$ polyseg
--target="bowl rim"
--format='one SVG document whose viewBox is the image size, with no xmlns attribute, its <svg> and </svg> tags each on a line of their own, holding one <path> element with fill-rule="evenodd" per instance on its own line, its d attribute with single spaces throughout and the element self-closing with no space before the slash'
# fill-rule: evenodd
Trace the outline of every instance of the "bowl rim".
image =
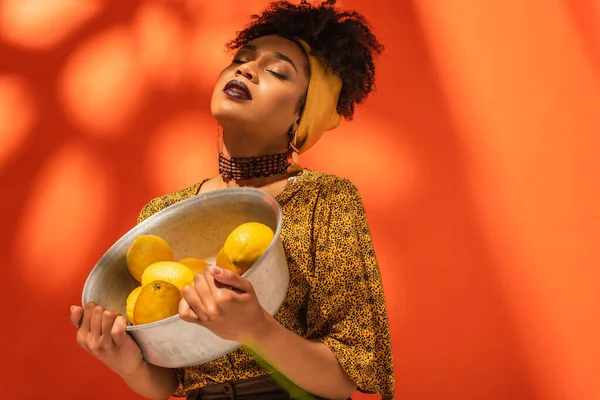
<svg viewBox="0 0 600 400">
<path fill-rule="evenodd" d="M 135 225 L 108 248 L 91 270 L 87 277 L 82 290 L 81 301 L 84 308 L 85 304 L 86 290 L 94 272 L 98 268 L 102 261 L 113 249 L 122 245 L 124 241 L 129 241 L 131 237 L 135 238 L 137 236 L 136 231 L 142 230 L 142 223 L 147 222 L 148 224 L 157 219 L 162 218 L 174 213 L 190 204 L 200 202 L 226 197 L 237 194 L 241 194 L 247 196 L 259 197 L 269 203 L 276 211 L 276 229 L 272 240 L 267 249 L 255 263 L 252 267 L 245 272 L 241 277 L 248 278 L 254 272 L 267 252 L 271 250 L 279 240 L 281 235 L 283 216 L 281 207 L 276 199 L 266 192 L 259 189 L 247 187 L 236 187 L 234 188 L 226 188 L 213 190 L 208 192 L 195 195 L 171 205 L 155 213 L 140 223 Z M 170 317 L 150 323 L 138 325 L 132 325 L 127 319 L 127 324 L 126 331 L 135 331 L 147 329 L 173 322 L 181 318 L 177 314 Z"/>
</svg>

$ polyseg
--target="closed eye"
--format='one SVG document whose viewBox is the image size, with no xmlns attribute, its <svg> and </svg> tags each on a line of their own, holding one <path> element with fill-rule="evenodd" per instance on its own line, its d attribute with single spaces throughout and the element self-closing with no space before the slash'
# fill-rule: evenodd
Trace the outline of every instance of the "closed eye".
<svg viewBox="0 0 600 400">
<path fill-rule="evenodd" d="M 287 76 L 284 75 L 276 72 L 275 71 L 267 70 L 270 73 L 276 77 L 281 80 L 287 80 Z"/>
<path fill-rule="evenodd" d="M 287 76 L 277 72 L 270 70 L 266 70 L 270 73 L 277 78 L 283 81 L 288 79 Z M 232 61 L 232 64 L 243 64 L 247 62 L 248 61 L 237 58 L 234 58 Z"/>
</svg>

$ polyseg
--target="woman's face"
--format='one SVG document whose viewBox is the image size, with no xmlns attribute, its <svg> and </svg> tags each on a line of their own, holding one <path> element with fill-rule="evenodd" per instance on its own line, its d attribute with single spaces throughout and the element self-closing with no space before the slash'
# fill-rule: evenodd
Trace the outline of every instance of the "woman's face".
<svg viewBox="0 0 600 400">
<path fill-rule="evenodd" d="M 265 148 L 279 148 L 288 144 L 288 132 L 299 119 L 298 104 L 307 91 L 308 81 L 308 61 L 303 49 L 296 43 L 275 34 L 258 38 L 250 42 L 239 50 L 234 57 L 231 64 L 222 71 L 217 80 L 211 100 L 211 111 L 228 135 L 232 132 L 243 137 L 235 137 L 236 141 L 247 139 L 262 142 Z"/>
</svg>

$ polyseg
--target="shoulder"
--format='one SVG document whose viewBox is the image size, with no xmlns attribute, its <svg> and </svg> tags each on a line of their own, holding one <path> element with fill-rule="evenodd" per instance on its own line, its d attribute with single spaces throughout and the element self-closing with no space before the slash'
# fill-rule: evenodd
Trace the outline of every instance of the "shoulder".
<svg viewBox="0 0 600 400">
<path fill-rule="evenodd" d="M 151 200 L 145 204 L 139 214 L 137 223 L 139 223 L 156 213 L 180 201 L 184 200 L 193 196 L 197 193 L 198 189 L 206 180 L 201 181 L 201 182 L 185 188 L 162 195 Z"/>
<path fill-rule="evenodd" d="M 306 170 L 303 185 L 305 185 L 309 191 L 317 192 L 317 209 L 326 209 L 326 212 L 332 211 L 347 212 L 353 212 L 364 213 L 364 208 L 362 198 L 358 189 L 350 179 L 331 174 L 324 173 L 311 170 Z"/>
<path fill-rule="evenodd" d="M 305 182 L 311 185 L 315 189 L 319 191 L 319 197 L 324 200 L 330 200 L 332 201 L 344 199 L 361 200 L 361 197 L 359 191 L 355 185 L 350 179 L 331 174 L 328 174 L 307 169 Z"/>
</svg>

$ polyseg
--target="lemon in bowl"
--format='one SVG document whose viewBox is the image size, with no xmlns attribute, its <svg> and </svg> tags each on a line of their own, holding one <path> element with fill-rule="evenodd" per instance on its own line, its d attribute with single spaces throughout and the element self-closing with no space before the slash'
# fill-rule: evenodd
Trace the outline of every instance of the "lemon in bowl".
<svg viewBox="0 0 600 400">
<path fill-rule="evenodd" d="M 181 291 L 187 285 L 192 285 L 194 282 L 194 274 L 186 265 L 173 261 L 163 261 L 154 263 L 147 267 L 142 275 L 141 280 L 142 288 L 154 281 L 163 281 L 168 282 L 176 286 Z"/>
<path fill-rule="evenodd" d="M 134 309 L 133 318 L 135 325 L 147 324 L 165 319 L 178 314 L 179 303 L 182 297 L 181 291 L 173 284 L 165 281 L 157 280 L 151 282 L 142 288 L 138 296 Z"/>
<path fill-rule="evenodd" d="M 254 265 L 268 249 L 274 237 L 274 233 L 272 229 L 266 225 L 258 222 L 248 222 L 240 225 L 233 230 L 226 238 L 222 251 L 221 257 L 225 257 L 233 265 L 244 272 Z M 223 258 L 224 264 L 226 263 Z"/>
</svg>

